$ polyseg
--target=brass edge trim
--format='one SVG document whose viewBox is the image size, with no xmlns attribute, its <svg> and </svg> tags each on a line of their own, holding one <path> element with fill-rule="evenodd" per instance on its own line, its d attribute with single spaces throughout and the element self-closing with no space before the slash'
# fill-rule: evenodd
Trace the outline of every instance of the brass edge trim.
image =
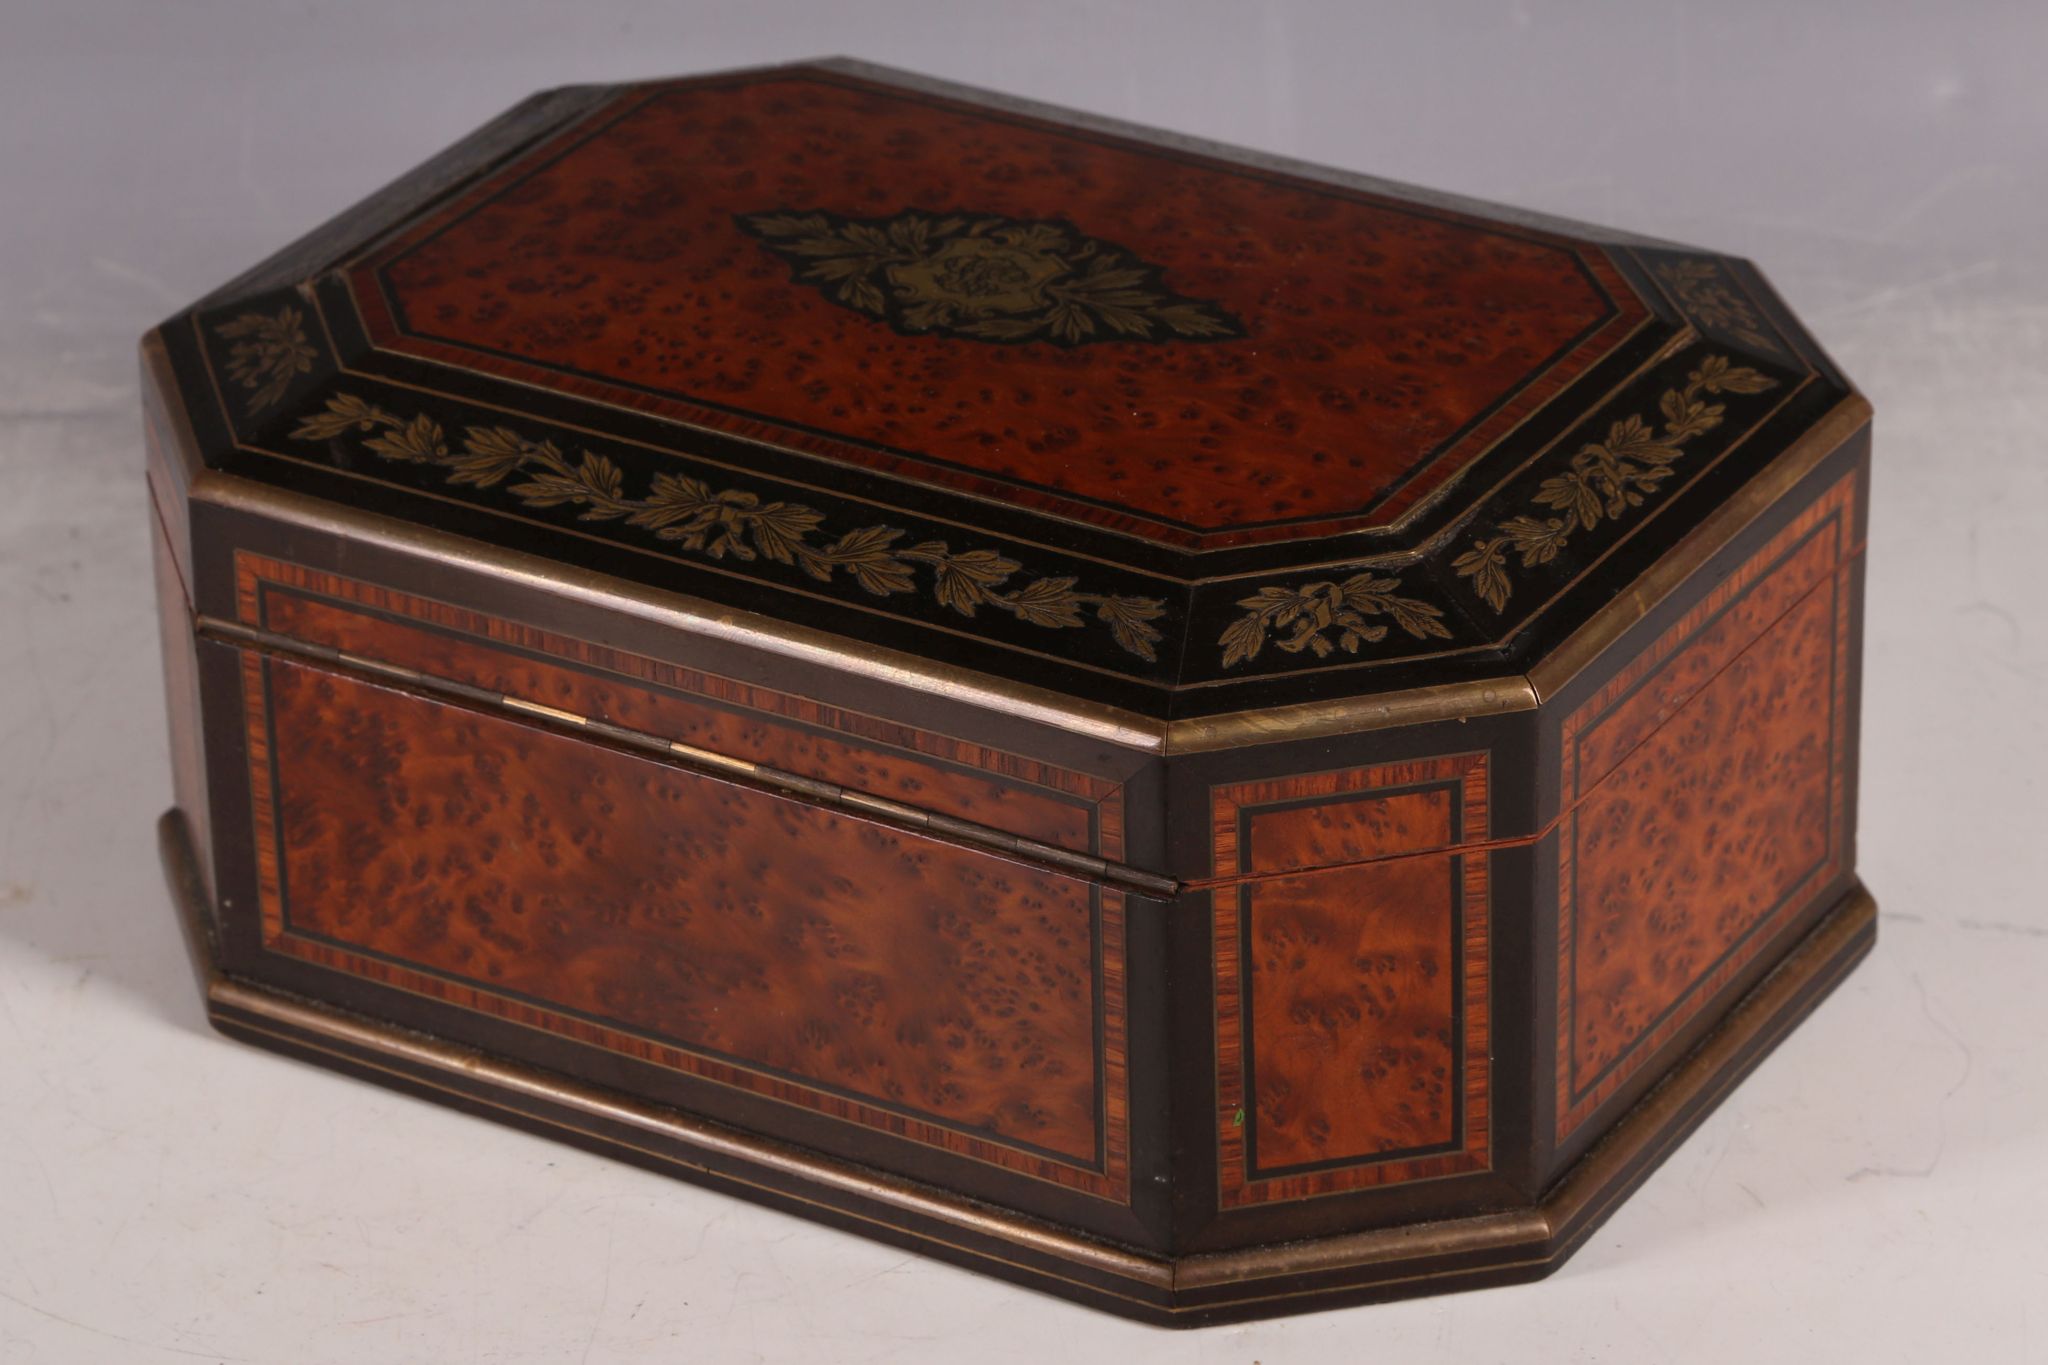
<svg viewBox="0 0 2048 1365">
<path fill-rule="evenodd" d="M 1180 882 L 1134 866 L 1040 841 L 998 828 L 852 789 L 832 782 L 724 754 L 508 694 L 496 692 L 201 613 L 194 622 L 200 636 L 327 667 L 339 667 L 437 699 L 458 701 L 513 715 L 542 726 L 590 733 L 693 772 L 743 781 L 793 799 L 805 800 L 942 840 L 1051 867 L 1062 873 L 1102 881 L 1118 888 L 1158 898 L 1171 898 L 1179 892 Z"/>
<path fill-rule="evenodd" d="M 736 1187 L 883 1230 L 878 1237 L 903 1236 L 954 1254 L 968 1268 L 988 1273 L 988 1266 L 1008 1267 L 1030 1277 L 1036 1288 L 1047 1290 L 1045 1280 L 1077 1288 L 1082 1294 L 1068 1296 L 1116 1300 L 1154 1314 L 1172 1312 L 1156 1295 L 1171 1288 L 1163 1275 L 1126 1275 L 1154 1294 L 1130 1293 L 935 1233 L 900 1218 L 866 1213 L 846 1203 L 810 1197 L 784 1187 L 715 1167 L 672 1150 L 634 1142 L 608 1131 L 585 1127 L 549 1113 L 544 1104 L 622 1123 L 614 1114 L 572 1098 L 579 1087 L 562 1085 L 550 1074 L 523 1067 L 482 1067 L 475 1062 L 487 1055 L 451 1046 L 445 1050 L 458 1064 L 424 1063 L 382 1043 L 396 1036 L 370 1022 L 359 1042 L 330 1027 L 323 1030 L 288 1016 L 275 1006 L 300 1007 L 309 1018 L 323 1013 L 280 995 L 223 979 L 223 987 L 209 998 L 210 1021 L 223 1035 L 261 1047 L 265 1038 L 300 1060 L 329 1058 L 328 1065 L 392 1078 L 377 1083 L 437 1091 L 467 1105 L 537 1123 L 549 1130 L 589 1139 L 602 1146 L 599 1155 L 622 1160 L 625 1153 L 715 1179 L 714 1193 Z M 1114 1259 L 1120 1254 L 1113 1248 L 963 1206 L 949 1223 L 968 1232 L 1057 1259 L 1069 1243 Z M 829 1183 L 819 1174 L 834 1164 L 776 1144 L 748 1142 L 747 1135 L 727 1130 L 738 1159 L 755 1166 L 769 1165 L 760 1152 L 785 1151 L 795 1178 L 815 1185 Z M 920 1192 L 858 1168 L 846 1167 L 849 1187 L 877 1202 L 892 1203 L 869 1190 L 907 1189 L 912 1202 Z M 649 1130 L 670 1143 L 688 1142 L 700 1148 L 712 1145 L 699 1138 L 679 1137 L 667 1128 L 684 1128 L 668 1113 L 648 1106 Z M 512 1076 L 529 1075 L 535 1080 L 534 1096 L 522 1104 L 501 1097 L 510 1087 L 499 1072 Z M 499 1088 L 497 1093 L 467 1089 L 422 1075 L 427 1066 Z M 306 1032 L 393 1059 L 390 1065 L 311 1040 Z M 1081 1268 L 1113 1275 L 1122 1273 L 1092 1260 L 1073 1258 Z M 1037 1234 L 1037 1241 L 1013 1235 L 1005 1229 L 1014 1222 Z M 598 1090 L 599 1103 L 632 1113 L 639 1107 L 619 1104 Z M 1165 1269 L 1164 1263 L 1130 1255 L 1132 1265 Z M 285 1028 L 265 1028 L 256 1018 L 280 1022 Z M 249 1000 L 272 1009 L 251 1008 Z"/>
<path fill-rule="evenodd" d="M 1624 592 L 1529 669 L 1526 679 L 1539 703 L 1551 699 L 1686 580 L 1873 418 L 1871 405 L 1861 393 L 1852 391 L 1789 445 L 1766 469 L 1751 479 L 1684 536 Z"/>
<path fill-rule="evenodd" d="M 897 1178 L 732 1130 L 533 1068 L 226 978 L 219 973 L 207 928 L 209 899 L 200 883 L 187 821 L 175 807 L 157 822 L 160 852 L 209 1010 L 219 1005 L 543 1104 L 586 1113 L 667 1141 L 699 1148 L 982 1237 L 994 1238 L 1174 1297 L 1189 1289 L 1246 1287 L 1282 1276 L 1335 1273 L 1429 1256 L 1530 1252 L 1527 1256 L 1271 1293 L 1213 1297 L 1191 1304 L 1136 1297 L 880 1218 L 718 1170 L 717 1178 L 886 1227 L 980 1261 L 1012 1265 L 1035 1276 L 1077 1285 L 1092 1294 L 1135 1302 L 1167 1319 L 1283 1300 L 1316 1298 L 1428 1280 L 1453 1280 L 1507 1270 L 1550 1268 L 1561 1262 L 1692 1128 L 1686 1110 L 1714 1103 L 1762 1061 L 1762 1051 L 1739 1060 L 1755 1043 L 1776 1044 L 1815 1005 L 1860 961 L 1877 914 L 1872 895 L 1857 881 L 1779 964 L 1681 1064 L 1572 1167 L 1535 1208 L 1173 1259 L 1122 1250 L 955 1196 L 935 1194 Z M 418 1084 L 432 1081 L 231 1018 L 225 1024 Z M 474 1102 L 582 1133 L 541 1113 L 467 1090 L 444 1087 Z M 687 1168 L 706 1169 L 675 1153 L 642 1147 L 600 1132 L 591 1137 Z"/>
<path fill-rule="evenodd" d="M 1077 670 L 1164 692 L 1166 686 L 1132 674 L 1034 647 L 995 640 L 966 627 L 950 625 L 940 620 L 920 619 L 860 601 L 832 597 L 793 582 L 778 584 L 727 566 L 713 556 L 679 561 L 654 546 L 602 536 L 570 526 L 546 522 L 509 509 L 495 513 L 502 520 L 536 526 L 665 565 L 691 567 L 717 578 L 739 582 L 750 588 L 776 587 L 786 596 L 804 599 L 844 613 L 877 617 L 890 623 L 914 625 L 934 634 L 1005 649 L 1013 655 L 1064 664 Z M 381 487 L 395 486 L 355 469 L 344 469 L 243 441 L 238 451 Z M 431 488 L 413 488 L 406 490 L 424 499 L 468 507 L 475 506 Z M 851 627 L 832 633 L 842 639 L 859 637 Z M 772 617 L 766 619 L 785 630 L 798 629 Z M 911 654 L 913 662 L 929 666 L 930 661 Z"/>
<path fill-rule="evenodd" d="M 1156 754 L 1163 746 L 1166 723 L 1120 708 L 1078 700 L 1040 687 L 1012 682 L 860 641 L 852 653 L 845 637 L 724 606 L 682 593 L 642 587 L 625 580 L 206 469 L 192 484 L 191 499 L 412 555 L 430 557 L 455 567 L 518 583 L 535 593 L 576 600 L 596 609 L 639 618 L 669 628 L 845 672 L 1040 723 L 1130 749 Z"/>
<path fill-rule="evenodd" d="M 1182 692 L 1192 692 L 1248 682 L 1260 682 L 1293 677 L 1341 676 L 1394 663 L 1413 664 L 1445 657 L 1473 654 L 1499 648 L 1528 630 L 1574 588 L 1587 581 L 1600 566 L 1638 535 L 1644 534 L 1669 507 L 1668 499 L 1653 507 L 1642 519 L 1633 521 L 1615 540 L 1582 566 L 1575 575 L 1521 617 L 1494 625 L 1503 632 L 1492 641 L 1415 654 L 1323 664 L 1304 670 L 1277 669 L 1255 674 L 1240 674 L 1179 685 Z M 1679 490 L 1681 494 L 1734 455 L 1817 378 L 1808 374 L 1723 450 L 1697 469 Z M 1467 521 L 1441 534 L 1454 537 L 1470 531 L 1474 523 Z"/>
<path fill-rule="evenodd" d="M 1862 959 L 1851 949 L 1876 920 L 1875 901 L 1859 880 L 1794 948 L 1656 1088 L 1635 1104 L 1606 1136 L 1576 1161 L 1535 1208 L 1244 1250 L 1198 1254 L 1180 1260 L 1175 1275 L 1175 1290 L 1227 1285 L 1291 1274 L 1332 1272 L 1384 1262 L 1522 1248 L 1541 1251 L 1534 1262 L 1558 1263 L 1693 1130 L 1686 1111 L 1705 1112 L 1750 1073 L 1756 1063 L 1807 1014 L 1793 1007 L 1803 995 L 1814 1005 Z M 1741 1054 L 1761 1041 L 1765 1047 L 1741 1064 Z"/>
<path fill-rule="evenodd" d="M 1576 1245 L 1691 1131 L 1684 1112 L 1695 1107 L 1702 1116 L 1751 1073 L 1770 1051 L 1860 962 L 1875 938 L 1856 943 L 1876 926 L 1877 902 L 1860 880 L 1855 880 L 1823 917 L 1700 1044 L 1567 1171 L 1542 1204 L 1560 1256 Z M 1619 1181 L 1603 1178 L 1604 1173 L 1644 1155 L 1649 1159 L 1635 1178 Z M 1807 1008 L 1793 1008 L 1804 995 Z M 1739 1055 L 1754 1047 L 1745 1061 Z"/>
<path fill-rule="evenodd" d="M 1166 726 L 1165 752 L 1170 755 L 1201 753 L 1249 745 L 1318 738 L 1454 719 L 1467 719 L 1536 709 L 1539 700 L 1526 678 L 1518 676 L 1432 685 L 1418 688 L 1171 721 Z"/>
<path fill-rule="evenodd" d="M 1322 1273 L 1422 1258 L 1514 1250 L 1540 1252 L 1550 1236 L 1550 1224 L 1539 1210 L 1520 1210 L 1420 1225 L 1380 1229 L 1238 1251 L 1205 1253 L 1183 1258 L 1176 1267 L 1176 1291 L 1229 1286 L 1286 1275 Z M 1540 1263 L 1550 1258 L 1539 1254 L 1517 1264 Z M 1240 1303 L 1252 1297 L 1214 1300 L 1218 1303 Z"/>
<path fill-rule="evenodd" d="M 1336 863 L 1312 863 L 1257 872 L 1184 878 L 1179 885 L 1183 891 L 1203 891 L 1284 879 L 1422 856 L 1433 856 L 1446 853 L 1487 854 L 1533 845 L 1549 837 L 1578 809 L 1611 781 L 1622 764 L 1619 760 L 1581 790 L 1550 819 L 1529 832 L 1385 853 Z M 1817 593 L 1826 589 L 1836 570 L 1831 567 L 1827 576 L 1766 622 L 1738 652 L 1698 684 L 1703 689 L 1747 657 L 1776 626 Z M 1844 550 L 1844 561 L 1863 552 L 1859 544 Z M 1474 709 L 1454 710 L 1456 719 L 1482 714 Z M 1524 707 L 1503 709 L 1527 709 L 1538 705 L 1532 690 Z"/>
<path fill-rule="evenodd" d="M 1870 403 L 1854 392 L 1793 442 L 1772 465 L 1691 531 L 1624 595 L 1611 603 L 1524 674 L 1166 721 L 871 644 L 854 654 L 833 634 L 605 575 L 336 504 L 201 467 L 194 473 L 188 498 L 444 561 L 657 624 L 1022 718 L 1148 754 L 1180 755 L 1532 710 L 1557 692 L 1788 489 L 1872 417 Z M 180 420 L 176 442 L 189 462 L 190 429 Z"/>
<path fill-rule="evenodd" d="M 904 1179 L 706 1121 L 519 1063 L 499 1061 L 487 1053 L 296 998 L 221 974 L 208 928 L 208 899 L 200 883 L 189 827 L 182 812 L 174 808 L 158 819 L 159 850 L 207 1006 L 226 1008 L 477 1085 L 491 1086 L 529 1101 L 560 1107 L 827 1188 L 835 1193 L 868 1201 L 1162 1291 L 1171 1288 L 1171 1266 L 1159 1257 L 1130 1252 L 956 1196 L 932 1193 Z M 897 1229 L 986 1260 L 1003 1261 L 1002 1257 L 832 1203 L 834 1212 Z M 716 1177 L 805 1203 L 820 1202 L 731 1173 L 713 1170 Z M 561 1126 L 540 1113 L 462 1089 L 463 1098 Z M 709 1170 L 671 1152 L 633 1147 L 672 1164 Z M 326 1051 L 307 1039 L 271 1034 L 294 1049 Z M 330 1052 L 345 1063 L 382 1070 L 367 1059 Z M 634 1146 L 606 1133 L 588 1135 L 617 1146 Z M 1064 1278 L 1042 1267 L 1021 1265 L 1033 1274 Z M 235 1018 L 229 1026 L 268 1032 Z M 1084 1287 L 1122 1298 L 1103 1285 Z M 424 1081 L 422 1077 L 393 1072 L 403 1080 Z"/>
</svg>

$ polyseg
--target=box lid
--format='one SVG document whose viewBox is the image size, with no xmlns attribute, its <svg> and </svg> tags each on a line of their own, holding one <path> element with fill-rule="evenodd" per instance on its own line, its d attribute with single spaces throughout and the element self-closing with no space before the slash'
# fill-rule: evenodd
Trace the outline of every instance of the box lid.
<svg viewBox="0 0 2048 1365">
<path fill-rule="evenodd" d="M 835 638 L 1158 720 L 1196 718 L 1525 674 L 1803 437 L 1859 399 L 1746 262 L 1129 127 L 842 61 L 539 95 L 160 329 L 200 457 L 215 470 Z"/>
</svg>

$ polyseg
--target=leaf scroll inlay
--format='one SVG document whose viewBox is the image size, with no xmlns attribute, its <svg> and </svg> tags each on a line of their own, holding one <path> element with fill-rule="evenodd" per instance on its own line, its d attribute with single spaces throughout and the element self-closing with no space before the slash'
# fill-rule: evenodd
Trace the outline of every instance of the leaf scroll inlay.
<svg viewBox="0 0 2048 1365">
<path fill-rule="evenodd" d="M 304 332 L 304 317 L 298 308 L 286 304 L 275 316 L 252 311 L 216 325 L 215 334 L 231 343 L 226 367 L 229 377 L 248 390 L 247 411 L 252 414 L 276 404 L 298 376 L 311 373 L 320 353 Z"/>
<path fill-rule="evenodd" d="M 487 489 L 503 484 L 505 492 L 529 508 L 578 507 L 578 521 L 618 521 L 680 548 L 715 560 L 772 561 L 827 583 L 843 572 L 868 593 L 880 597 L 919 591 L 919 569 L 928 577 L 925 590 L 941 606 L 970 619 L 983 607 L 1007 613 L 1026 624 L 1049 629 L 1104 627 L 1121 649 L 1148 662 L 1155 661 L 1165 603 L 1157 598 L 1080 591 L 1075 576 L 1023 577 L 1021 563 L 984 547 L 956 551 L 943 539 L 902 544 L 905 530 L 877 524 L 831 533 L 823 511 L 739 489 L 718 489 L 691 475 L 656 472 L 643 493 L 630 493 L 619 464 L 600 452 L 567 453 L 550 440 L 533 440 L 506 426 L 468 427 L 452 446 L 441 425 L 424 413 L 405 417 L 351 394 L 337 394 L 292 433 L 299 440 L 329 442 L 356 437 L 364 449 L 386 460 L 436 467 L 451 484 Z"/>
<path fill-rule="evenodd" d="M 1236 603 L 1246 612 L 1222 632 L 1223 667 L 1229 668 L 1256 658 L 1275 632 L 1285 632 L 1275 643 L 1289 653 L 1309 652 L 1321 659 L 1338 649 L 1355 655 L 1362 644 L 1375 643 L 1388 636 L 1390 624 L 1419 639 L 1451 637 L 1438 607 L 1400 593 L 1400 579 L 1367 571 L 1337 581 L 1321 581 L 1294 587 L 1268 586 Z"/>
<path fill-rule="evenodd" d="M 1503 611 L 1513 592 L 1512 569 L 1532 569 L 1554 560 L 1575 534 L 1627 516 L 1672 475 L 1687 443 L 1722 424 L 1726 404 L 1707 402 L 1708 396 L 1757 394 L 1776 386 L 1776 381 L 1750 367 L 1732 366 L 1725 356 L 1707 356 L 1689 376 L 1686 386 L 1665 391 L 1658 406 L 1662 424 L 1635 414 L 1611 423 L 1606 439 L 1581 446 L 1565 472 L 1543 480 L 1530 501 L 1554 515 L 1521 512 L 1495 524 L 1493 534 L 1476 537 L 1470 549 L 1452 562 L 1452 567 L 1495 612 Z"/>
</svg>

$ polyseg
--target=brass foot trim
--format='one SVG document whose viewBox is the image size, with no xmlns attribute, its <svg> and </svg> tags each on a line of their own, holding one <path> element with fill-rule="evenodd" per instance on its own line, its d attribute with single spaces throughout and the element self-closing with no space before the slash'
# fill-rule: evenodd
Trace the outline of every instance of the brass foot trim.
<svg viewBox="0 0 2048 1365">
<path fill-rule="evenodd" d="M 691 1116 L 676 1110 L 223 975 L 214 960 L 213 916 L 185 817 L 173 809 L 158 822 L 160 850 L 212 1022 L 222 1033 L 761 1202 L 1140 1320 L 1182 1326 L 1534 1279 L 1553 1270 L 1851 968 L 1875 942 L 1875 903 L 1858 884 L 1661 1084 L 1640 1102 L 1534 1208 L 1419 1225 L 1398 1226 L 1250 1249 L 1175 1257 L 1124 1248 L 916 1182 Z"/>
</svg>

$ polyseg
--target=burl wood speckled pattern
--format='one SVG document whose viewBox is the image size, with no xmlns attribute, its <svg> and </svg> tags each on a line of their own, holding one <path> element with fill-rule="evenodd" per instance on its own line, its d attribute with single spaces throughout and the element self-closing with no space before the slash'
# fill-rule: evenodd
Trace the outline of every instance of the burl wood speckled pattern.
<svg viewBox="0 0 2048 1365">
<path fill-rule="evenodd" d="M 1128 1191 L 1128 1101 L 1124 1083 L 1122 901 L 1088 882 L 887 827 L 527 724 L 251 652 L 244 665 L 259 841 L 268 848 L 263 899 L 269 948 L 1119 1201 Z"/>
<path fill-rule="evenodd" d="M 1123 788 L 1107 780 L 934 733 L 533 628 L 520 623 L 246 552 L 237 552 L 238 614 L 243 623 L 300 640 L 614 724 L 1001 829 L 1057 846 L 1119 860 L 1123 855 Z"/>
<path fill-rule="evenodd" d="M 1448 847 L 1465 839 L 1486 837 L 1486 755 L 1473 753 L 1218 786 L 1210 792 L 1212 877 L 1221 879 L 1332 866 Z"/>
<path fill-rule="evenodd" d="M 1195 548 L 1322 533 L 1396 518 L 1610 349 L 1648 314 L 1602 253 L 1568 240 L 824 72 L 780 73 L 671 84 L 635 94 L 533 153 L 364 262 L 351 276 L 360 311 L 377 345 L 728 430 Z M 905 335 L 791 277 L 790 265 L 739 226 L 742 215 L 818 211 L 874 220 L 909 211 L 1066 222 L 1162 268 L 1167 285 L 1243 320 L 1243 339 L 1075 346 L 1005 345 L 935 334 Z"/>
<path fill-rule="evenodd" d="M 1856 480 L 1852 474 L 1833 487 L 1564 723 L 1564 792 L 1570 807 L 1561 824 L 1557 1139 L 1566 1140 L 1695 1017 L 1722 1007 L 1721 992 L 1845 866 L 1851 531 Z"/>
<path fill-rule="evenodd" d="M 1218 874 L 1250 877 L 1212 888 L 1216 982 L 1220 1202 L 1226 1207 L 1297 1199 L 1490 1167 L 1488 854 L 1449 851 L 1463 839 L 1484 841 L 1488 823 L 1485 756 L 1467 754 L 1222 788 L 1212 791 Z M 1321 870 L 1269 875 L 1276 869 L 1320 866 Z"/>
</svg>

